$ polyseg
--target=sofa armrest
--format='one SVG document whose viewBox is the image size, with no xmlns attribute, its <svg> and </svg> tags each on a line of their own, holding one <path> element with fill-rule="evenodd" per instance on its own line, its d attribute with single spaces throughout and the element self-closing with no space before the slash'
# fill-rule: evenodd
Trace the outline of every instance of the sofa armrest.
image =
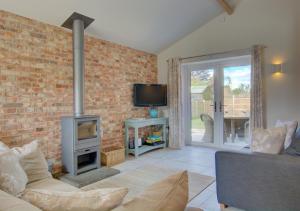
<svg viewBox="0 0 300 211">
<path fill-rule="evenodd" d="M 254 154 L 249 153 L 225 152 L 221 151 L 216 153 L 216 172 L 217 192 L 218 202 L 224 204 L 246 210 L 297 210 L 300 206 L 300 157 L 298 157 L 287 155 L 273 155 L 256 153 Z"/>
</svg>

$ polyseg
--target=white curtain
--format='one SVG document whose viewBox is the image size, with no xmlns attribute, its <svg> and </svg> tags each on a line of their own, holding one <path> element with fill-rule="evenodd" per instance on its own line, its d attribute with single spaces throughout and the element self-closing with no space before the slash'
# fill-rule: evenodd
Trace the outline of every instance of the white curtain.
<svg viewBox="0 0 300 211">
<path fill-rule="evenodd" d="M 256 128 L 263 128 L 264 126 L 264 98 L 263 91 L 264 93 L 263 78 L 264 56 L 264 51 L 265 47 L 257 45 L 252 47 L 252 62 L 251 67 L 252 65 L 251 78 L 251 103 L 250 126 L 251 132 Z"/>
<path fill-rule="evenodd" d="M 181 70 L 181 62 L 179 58 L 173 58 L 168 60 L 168 94 L 169 116 L 169 147 L 171 148 L 175 148 L 179 149 L 184 146 L 184 130 L 182 118 L 183 114 L 182 107 L 182 96 L 181 89 L 182 91 Z"/>
</svg>

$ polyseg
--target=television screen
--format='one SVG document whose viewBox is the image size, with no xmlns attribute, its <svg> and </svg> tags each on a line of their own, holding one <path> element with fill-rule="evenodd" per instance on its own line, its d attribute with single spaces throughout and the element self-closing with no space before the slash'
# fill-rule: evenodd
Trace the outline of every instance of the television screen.
<svg viewBox="0 0 300 211">
<path fill-rule="evenodd" d="M 144 107 L 153 106 L 166 106 L 167 104 L 167 87 L 166 85 L 154 84 L 134 84 L 134 106 Z"/>
</svg>

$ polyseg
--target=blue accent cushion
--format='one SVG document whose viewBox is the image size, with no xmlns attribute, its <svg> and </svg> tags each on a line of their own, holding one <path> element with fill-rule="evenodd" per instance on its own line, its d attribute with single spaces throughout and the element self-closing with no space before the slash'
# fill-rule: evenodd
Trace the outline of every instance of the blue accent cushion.
<svg viewBox="0 0 300 211">
<path fill-rule="evenodd" d="M 299 127 L 296 131 L 295 136 L 296 139 L 300 139 L 300 129 Z"/>
<path fill-rule="evenodd" d="M 296 155 L 300 156 L 300 128 L 298 128 L 292 141 L 291 146 L 286 149 L 286 153 L 290 154 L 291 155 Z"/>
</svg>

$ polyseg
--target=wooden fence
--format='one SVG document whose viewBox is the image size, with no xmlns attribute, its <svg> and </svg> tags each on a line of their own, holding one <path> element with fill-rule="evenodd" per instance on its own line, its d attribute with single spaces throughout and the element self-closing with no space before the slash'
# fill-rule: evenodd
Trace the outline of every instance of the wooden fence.
<svg viewBox="0 0 300 211">
<path fill-rule="evenodd" d="M 224 116 L 227 117 L 249 117 L 250 113 L 250 98 L 248 97 L 239 97 L 234 96 L 230 97 L 226 97 L 224 100 Z M 199 116 L 203 113 L 210 114 L 208 115 L 213 116 L 213 109 L 214 109 L 212 101 L 198 100 L 192 100 L 191 106 L 192 106 L 192 119 L 199 118 L 201 117 Z"/>
</svg>

